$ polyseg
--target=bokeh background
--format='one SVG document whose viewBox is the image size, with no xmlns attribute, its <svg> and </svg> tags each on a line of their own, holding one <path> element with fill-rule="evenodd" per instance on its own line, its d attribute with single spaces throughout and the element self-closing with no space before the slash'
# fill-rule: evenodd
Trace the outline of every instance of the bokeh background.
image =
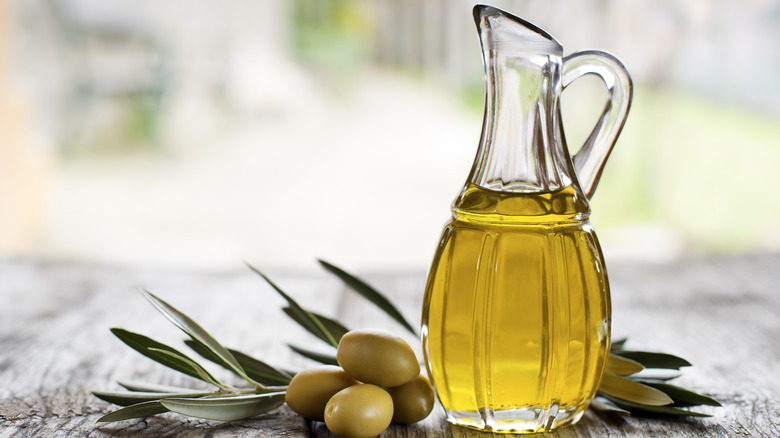
<svg viewBox="0 0 780 438">
<path fill-rule="evenodd" d="M 23 257 L 193 269 L 240 269 L 244 260 L 274 269 L 314 269 L 317 256 L 358 271 L 426 270 L 453 200 L 465 181 L 479 140 L 482 111 L 482 65 L 469 0 L 415 0 L 0 0 L 0 257 Z M 496 0 L 492 4 L 521 16 L 554 34 L 568 53 L 587 48 L 601 48 L 621 57 L 634 78 L 635 92 L 631 113 L 592 203 L 592 220 L 610 260 L 668 261 L 687 256 L 780 250 L 780 192 L 773 186 L 780 162 L 780 0 Z M 582 143 L 595 120 L 605 93 L 596 79 L 582 78 L 563 95 L 564 120 L 570 145 Z"/>
</svg>

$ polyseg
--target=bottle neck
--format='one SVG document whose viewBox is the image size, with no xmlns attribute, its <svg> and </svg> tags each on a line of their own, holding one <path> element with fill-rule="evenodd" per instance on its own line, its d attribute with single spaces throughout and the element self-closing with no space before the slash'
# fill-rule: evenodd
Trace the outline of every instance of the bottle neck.
<svg viewBox="0 0 780 438">
<path fill-rule="evenodd" d="M 571 185 L 573 172 L 571 160 L 565 147 L 559 113 L 559 100 L 561 89 L 562 46 L 544 31 L 516 17 L 486 6 L 474 14 L 482 48 L 485 84 L 485 110 L 480 144 L 469 182 L 490 190 L 523 193 L 551 192 Z"/>
<path fill-rule="evenodd" d="M 486 70 L 485 75 L 486 96 L 482 135 L 470 182 L 491 190 L 517 192 L 551 192 L 571 185 L 570 161 L 564 148 L 558 108 L 561 89 L 560 72 L 561 59 L 552 55 L 519 56 L 507 55 L 495 49 L 485 53 Z"/>
</svg>

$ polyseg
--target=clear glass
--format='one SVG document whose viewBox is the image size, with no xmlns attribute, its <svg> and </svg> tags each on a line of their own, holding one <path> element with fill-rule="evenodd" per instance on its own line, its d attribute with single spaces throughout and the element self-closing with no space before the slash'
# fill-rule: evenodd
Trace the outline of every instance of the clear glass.
<svg viewBox="0 0 780 438">
<path fill-rule="evenodd" d="M 467 183 L 453 205 L 453 218 L 444 230 L 429 275 L 423 307 L 423 351 L 435 389 L 449 422 L 482 430 L 519 433 L 547 431 L 577 421 L 596 392 L 605 364 L 610 342 L 610 300 L 606 270 L 597 238 L 588 220 L 590 211 L 588 202 L 627 113 L 631 94 L 630 78 L 620 63 L 613 56 L 595 51 L 582 52 L 563 58 L 561 45 L 543 30 L 494 7 L 476 6 L 473 12 L 481 41 L 485 71 L 485 112 L 479 148 Z M 606 107 L 586 145 L 572 158 L 568 151 L 561 125 L 559 106 L 562 89 L 584 73 L 601 75 L 608 89 Z"/>
</svg>

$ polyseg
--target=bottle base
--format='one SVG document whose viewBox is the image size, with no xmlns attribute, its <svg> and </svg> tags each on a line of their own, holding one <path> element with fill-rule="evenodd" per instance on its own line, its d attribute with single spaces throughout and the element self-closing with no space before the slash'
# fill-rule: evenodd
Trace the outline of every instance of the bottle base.
<svg viewBox="0 0 780 438">
<path fill-rule="evenodd" d="M 446 410 L 446 419 L 453 424 L 479 430 L 500 433 L 513 433 L 517 434 L 546 432 L 564 426 L 576 423 L 583 416 L 584 408 L 572 407 L 560 410 L 558 404 L 554 404 L 548 408 L 534 407 L 501 410 L 483 409 L 472 411 Z"/>
</svg>

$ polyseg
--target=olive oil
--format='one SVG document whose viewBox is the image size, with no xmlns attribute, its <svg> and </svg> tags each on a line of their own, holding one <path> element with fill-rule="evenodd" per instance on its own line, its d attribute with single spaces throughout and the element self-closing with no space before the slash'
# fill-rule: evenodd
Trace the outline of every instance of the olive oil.
<svg viewBox="0 0 780 438">
<path fill-rule="evenodd" d="M 423 309 L 423 341 L 426 360 L 437 394 L 450 422 L 480 429 L 511 432 L 539 432 L 577 421 L 596 392 L 605 364 L 609 347 L 610 317 L 609 290 L 600 248 L 588 220 L 589 208 L 584 195 L 573 185 L 551 192 L 521 193 L 489 190 L 469 183 L 454 205 L 452 221 L 446 226 L 429 274 Z"/>
</svg>

